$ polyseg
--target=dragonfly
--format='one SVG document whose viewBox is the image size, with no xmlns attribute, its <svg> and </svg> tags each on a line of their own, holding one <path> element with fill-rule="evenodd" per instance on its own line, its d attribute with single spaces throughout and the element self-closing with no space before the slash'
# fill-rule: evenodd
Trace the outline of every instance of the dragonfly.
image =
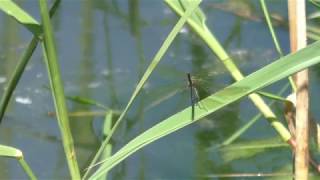
<svg viewBox="0 0 320 180">
<path fill-rule="evenodd" d="M 177 95 L 181 95 L 185 98 L 182 94 L 188 90 L 189 92 L 189 97 L 191 105 L 192 111 L 192 119 L 194 119 L 194 107 L 202 105 L 198 103 L 201 98 L 211 94 L 226 85 L 224 81 L 223 83 L 216 82 L 216 80 L 220 81 L 222 79 L 230 79 L 230 75 L 221 64 L 221 62 L 207 64 L 199 69 L 198 73 L 182 72 L 174 68 L 167 66 L 161 66 L 161 78 L 172 82 L 158 87 L 151 87 L 151 85 L 146 89 L 151 101 L 145 110 L 148 110 Z M 231 58 L 240 59 L 247 59 L 238 55 L 234 55 L 236 56 L 231 56 Z M 222 61 L 226 61 L 231 59 L 229 58 Z"/>
<path fill-rule="evenodd" d="M 195 104 L 199 101 L 199 98 L 200 100 L 198 92 L 192 80 L 191 75 L 192 74 L 188 73 L 187 74 L 188 85 L 190 89 L 190 97 L 192 110 L 191 111 L 191 115 L 193 121 L 194 119 L 194 108 Z"/>
<path fill-rule="evenodd" d="M 191 117 L 193 121 L 194 119 L 195 114 L 194 108 L 195 110 L 195 105 L 199 106 L 199 108 L 206 108 L 199 103 L 200 99 L 199 93 L 197 88 L 195 84 L 195 78 L 190 75 L 192 74 L 188 73 L 187 72 L 187 77 L 189 90 L 190 94 L 191 110 Z"/>
<path fill-rule="evenodd" d="M 197 102 L 199 101 L 199 95 L 197 90 L 193 81 L 190 73 L 187 73 L 188 87 L 190 88 L 190 92 L 191 104 L 193 104 L 193 105 Z"/>
<path fill-rule="evenodd" d="M 182 103 L 186 102 L 184 101 L 189 99 L 190 105 L 192 109 L 192 120 L 194 120 L 194 110 L 196 105 L 197 106 L 203 109 L 203 105 L 199 104 L 200 99 L 210 94 L 217 88 L 217 84 L 213 85 L 212 81 L 213 75 L 207 76 L 207 74 L 199 73 L 201 74 L 194 73 L 192 74 L 188 72 L 179 72 L 181 73 L 170 78 L 173 82 L 159 87 L 149 88 L 153 90 L 148 90 L 148 95 L 151 99 L 149 104 L 145 109 L 146 111 L 160 104 L 165 101 L 170 99 L 174 97 L 181 99 L 173 102 Z M 179 104 L 177 107 L 181 107 Z"/>
</svg>

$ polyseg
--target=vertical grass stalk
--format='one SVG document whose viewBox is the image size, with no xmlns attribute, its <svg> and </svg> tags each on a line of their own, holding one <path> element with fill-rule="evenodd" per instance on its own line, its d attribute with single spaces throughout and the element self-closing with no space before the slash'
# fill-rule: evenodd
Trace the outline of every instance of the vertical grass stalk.
<svg viewBox="0 0 320 180">
<path fill-rule="evenodd" d="M 270 16 L 267 6 L 265 2 L 265 0 L 260 0 L 260 4 L 262 8 L 267 24 L 270 32 L 276 49 L 280 57 L 282 57 L 284 55 L 279 43 L 279 42 L 273 27 Z M 293 90 L 296 90 L 295 84 L 294 84 L 292 76 L 290 76 L 289 79 L 291 86 Z"/>
<path fill-rule="evenodd" d="M 308 77 L 308 70 L 306 69 L 296 74 L 296 79 L 295 80 L 297 88 L 296 99 L 297 99 L 296 110 L 296 133 L 295 160 L 295 178 L 300 180 L 308 179 L 309 157 L 309 146 L 308 142 L 309 138 L 309 97 L 308 88 L 309 84 Z M 290 39 L 291 51 L 295 52 L 303 48 L 307 45 L 306 26 L 306 10 L 305 1 L 295 0 L 288 0 L 289 23 L 290 31 Z"/>
<path fill-rule="evenodd" d="M 112 110 L 108 111 L 107 112 L 104 120 L 103 131 L 103 137 L 106 138 L 111 130 L 112 126 L 113 112 Z M 105 148 L 102 154 L 101 159 L 106 159 L 110 157 L 112 153 L 112 144 L 110 143 L 108 143 Z M 99 179 L 100 180 L 106 180 L 108 175 L 108 172 L 104 173 Z"/>
<path fill-rule="evenodd" d="M 21 166 L 26 173 L 30 179 L 31 180 L 37 180 L 37 179 L 33 172 L 28 164 L 24 159 L 23 157 L 21 158 L 19 158 L 18 161 Z"/>
<path fill-rule="evenodd" d="M 267 24 L 272 37 L 272 39 L 274 43 L 276 49 L 278 53 L 282 58 L 283 54 L 283 53 L 279 43 L 278 39 L 276 35 L 273 27 L 272 24 L 269 12 L 267 6 L 265 2 L 265 0 L 260 0 L 260 4 L 262 8 Z"/>
<path fill-rule="evenodd" d="M 59 126 L 62 137 L 62 141 L 68 165 L 72 180 L 73 179 L 80 179 L 80 174 L 78 164 L 76 159 L 76 155 L 73 143 L 73 139 L 71 133 L 69 125 L 68 112 L 66 106 L 65 98 L 64 93 L 62 82 L 60 75 L 60 71 L 58 62 L 57 57 L 55 43 L 48 11 L 47 4 L 47 0 L 39 0 L 41 15 L 43 26 L 44 35 L 43 44 L 43 49 L 45 60 L 47 67 L 49 79 L 50 80 L 51 90 L 53 97 Z"/>
</svg>

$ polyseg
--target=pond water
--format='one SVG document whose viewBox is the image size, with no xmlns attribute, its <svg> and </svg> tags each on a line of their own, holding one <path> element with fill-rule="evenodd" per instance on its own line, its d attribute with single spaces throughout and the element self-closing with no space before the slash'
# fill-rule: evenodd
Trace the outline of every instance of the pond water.
<svg viewBox="0 0 320 180">
<path fill-rule="evenodd" d="M 66 95 L 91 98 L 108 107 L 117 110 L 122 110 L 128 101 L 139 79 L 177 20 L 177 16 L 161 1 L 138 0 L 120 1 L 107 0 L 75 1 L 62 1 L 52 21 L 54 27 L 60 66 Z M 204 119 L 163 138 L 151 144 L 134 154 L 110 171 L 110 179 L 199 179 L 226 173 L 263 173 L 282 172 L 291 173 L 291 151 L 286 147 L 269 148 L 259 149 L 247 154 L 236 148 L 231 151 L 219 151 L 210 149 L 225 140 L 259 112 L 248 99 L 245 98 Z M 137 135 L 169 116 L 190 105 L 190 99 L 187 91 L 181 91 L 176 89 L 187 86 L 186 72 L 206 80 L 207 85 L 200 87 L 200 96 L 206 96 L 234 82 L 231 77 L 216 57 L 200 38 L 186 27 L 179 34 L 140 94 L 113 138 L 113 152 L 115 152 Z M 49 116 L 54 110 L 46 69 L 39 46 L 28 65 L 12 97 L 4 119 L 0 126 L 0 144 L 12 146 L 22 150 L 27 161 L 40 179 L 65 179 L 69 176 L 57 123 L 54 116 Z M 201 5 L 207 17 L 207 25 L 228 52 L 233 55 L 244 74 L 248 74 L 270 63 L 279 57 L 275 49 L 269 32 L 264 22 L 258 1 L 222 1 L 206 0 Z M 1 13 L 0 18 L 0 57 L 1 61 L 0 72 L 0 94 L 3 94 L 8 79 L 31 38 L 31 34 L 12 19 Z M 71 117 L 71 127 L 82 172 L 98 148 L 102 138 L 102 127 L 104 116 L 100 115 Z M 254 141 L 267 142 L 281 142 L 276 133 L 264 119 L 260 119 L 236 141 L 246 143 Z M 0 158 L 0 179 L 27 178 L 15 160 Z M 267 1 L 271 12 L 286 19 L 286 1 Z M 80 104 L 73 101 L 68 101 L 69 112 L 103 111 L 97 107 Z M 285 26 L 277 26 L 276 30 L 284 52 L 289 52 L 288 31 Z M 19 1 L 19 5 L 39 20 L 39 10 L 37 1 Z M 312 101 L 314 116 L 319 115 L 319 97 L 314 97 Z M 282 81 L 266 89 L 272 92 L 278 92 L 287 82 Z M 310 72 L 313 84 L 319 80 L 319 71 L 315 67 Z M 273 109 L 281 115 L 282 103 L 277 103 Z M 315 85 L 311 86 L 313 97 L 320 88 Z M 310 6 L 307 11 L 312 13 L 315 9 Z M 232 153 L 242 155 L 238 159 Z"/>
</svg>

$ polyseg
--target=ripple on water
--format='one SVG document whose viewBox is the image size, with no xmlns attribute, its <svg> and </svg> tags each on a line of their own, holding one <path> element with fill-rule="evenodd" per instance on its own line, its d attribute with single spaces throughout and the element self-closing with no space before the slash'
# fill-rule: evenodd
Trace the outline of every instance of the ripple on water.
<svg viewBox="0 0 320 180">
<path fill-rule="evenodd" d="M 5 83 L 7 79 L 6 77 L 0 76 L 0 84 Z"/>
<path fill-rule="evenodd" d="M 26 96 L 27 97 L 20 96 L 16 96 L 15 101 L 20 104 L 24 104 L 29 105 L 27 104 L 32 104 L 32 101 L 30 97 Z"/>
</svg>

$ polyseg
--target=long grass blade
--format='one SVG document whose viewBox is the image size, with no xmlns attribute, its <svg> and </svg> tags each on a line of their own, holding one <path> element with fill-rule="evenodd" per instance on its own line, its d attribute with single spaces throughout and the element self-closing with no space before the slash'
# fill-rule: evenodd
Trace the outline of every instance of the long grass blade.
<svg viewBox="0 0 320 180">
<path fill-rule="evenodd" d="M 31 32 L 36 36 L 39 36 L 42 32 L 42 30 L 40 24 L 34 18 L 21 8 L 14 2 L 11 0 L 1 0 L 0 3 L 0 9 L 8 15 L 13 17 L 16 21 L 20 23 L 24 26 Z"/>
<path fill-rule="evenodd" d="M 262 113 L 259 113 L 252 118 L 244 125 L 235 132 L 229 137 L 220 144 L 214 146 L 207 149 L 207 151 L 212 151 L 216 149 L 222 147 L 220 146 L 225 146 L 230 144 L 236 140 L 238 138 L 252 126 L 258 120 L 263 117 Z M 281 90 L 279 94 L 281 95 L 282 94 L 288 89 L 289 85 L 290 84 L 286 84 Z M 272 101 L 272 102 L 268 104 L 268 106 L 272 106 L 276 101 Z"/>
<path fill-rule="evenodd" d="M 37 179 L 32 170 L 28 164 L 24 159 L 22 151 L 13 147 L 2 145 L 0 145 L 0 156 L 5 157 L 17 159 L 19 163 L 23 169 L 25 173 L 26 173 L 31 180 L 35 180 Z"/>
<path fill-rule="evenodd" d="M 77 96 L 66 96 L 67 99 L 81 104 L 88 105 L 92 105 L 103 109 L 105 110 L 109 109 L 106 106 L 100 103 L 95 100 L 89 98 Z"/>
<path fill-rule="evenodd" d="M 71 133 L 69 125 L 68 112 L 67 110 L 62 82 L 60 75 L 60 71 L 56 51 L 55 42 L 52 29 L 47 6 L 47 0 L 39 0 L 41 15 L 42 20 L 43 24 L 44 35 L 43 50 L 48 72 L 54 103 L 56 109 L 58 122 L 62 138 L 63 145 L 67 160 L 70 173 L 72 179 L 80 179 L 80 174 L 78 164 L 76 159 L 76 155 L 73 143 L 73 139 Z"/>
<path fill-rule="evenodd" d="M 287 99 L 282 97 L 275 94 L 269 93 L 270 92 L 261 91 L 257 91 L 259 92 L 255 92 L 258 94 L 265 97 L 273 100 L 280 101 L 284 103 L 289 103 L 291 102 Z"/>
<path fill-rule="evenodd" d="M 267 151 L 276 148 L 286 148 L 290 146 L 286 143 L 282 142 L 281 139 L 277 138 L 272 138 L 268 139 L 262 139 L 247 141 L 230 145 L 225 146 L 218 149 L 222 159 L 225 163 L 230 163 L 228 162 L 236 160 L 241 159 L 246 159 L 250 158 Z"/>
<path fill-rule="evenodd" d="M 195 107 L 195 116 L 193 121 L 190 115 L 191 111 L 191 106 L 173 115 L 159 123 L 132 140 L 116 153 L 108 159 L 104 160 L 104 164 L 91 176 L 91 179 L 96 179 L 104 173 L 108 171 L 127 157 L 147 145 L 159 139 L 188 125 L 193 123 L 210 114 L 236 101 L 245 96 L 282 79 L 294 73 L 316 64 L 320 62 L 320 42 L 316 42 L 308 47 L 294 54 L 288 55 L 261 69 L 243 79 L 212 95 L 200 101 L 201 104 L 207 108 Z M 283 126 L 280 122 L 276 121 L 272 124 L 277 130 L 277 126 Z M 289 137 L 284 138 L 291 138 L 289 133 Z"/>
<path fill-rule="evenodd" d="M 3 96 L 1 97 L 0 108 L 0 122 L 1 122 L 3 118 L 8 104 L 13 92 L 15 89 L 23 73 L 25 68 L 31 57 L 34 51 L 37 46 L 38 42 L 38 38 L 36 37 L 35 36 L 29 44 L 27 48 L 15 69 L 12 76 L 10 78 L 6 89 L 4 92 Z"/>
</svg>

